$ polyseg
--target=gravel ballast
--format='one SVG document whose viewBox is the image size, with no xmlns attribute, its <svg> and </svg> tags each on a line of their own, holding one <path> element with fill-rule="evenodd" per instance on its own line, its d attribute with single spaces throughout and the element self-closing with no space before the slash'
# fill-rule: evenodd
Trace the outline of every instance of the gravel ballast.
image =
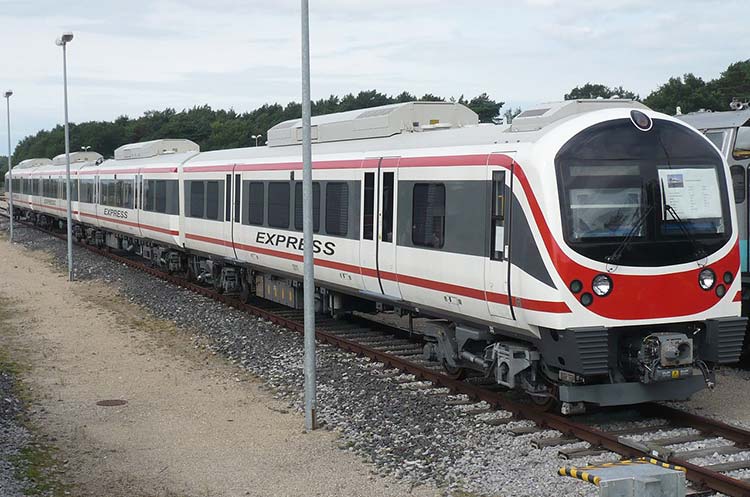
<svg viewBox="0 0 750 497">
<path fill-rule="evenodd" d="M 446 495 L 467 495 L 463 492 L 489 496 L 598 496 L 597 488 L 573 479 L 557 477 L 557 469 L 564 465 L 582 465 L 600 460 L 613 460 L 612 453 L 583 460 L 562 461 L 557 457 L 558 447 L 535 449 L 529 444 L 532 438 L 560 435 L 553 431 L 516 436 L 506 433 L 503 427 L 487 425 L 483 420 L 509 415 L 501 412 L 477 416 L 465 413 L 467 406 L 450 406 L 438 389 L 425 389 L 418 383 L 403 383 L 381 365 L 328 346 L 318 345 L 318 419 L 325 427 L 341 434 L 340 448 L 360 455 L 365 461 L 373 463 L 373 474 L 391 475 L 416 485 L 433 484 L 446 489 Z M 192 337 L 198 347 L 207 347 L 264 380 L 278 398 L 288 401 L 290 408 L 300 410 L 302 405 L 303 377 L 302 367 L 303 343 L 300 335 L 76 247 L 74 254 L 76 280 L 97 279 L 114 284 L 124 297 L 144 308 L 155 317 L 172 321 Z M 16 230 L 17 241 L 28 248 L 51 253 L 56 264 L 64 268 L 66 253 L 64 241 L 28 228 L 20 228 Z M 510 426 L 524 426 L 523 421 Z"/>
</svg>

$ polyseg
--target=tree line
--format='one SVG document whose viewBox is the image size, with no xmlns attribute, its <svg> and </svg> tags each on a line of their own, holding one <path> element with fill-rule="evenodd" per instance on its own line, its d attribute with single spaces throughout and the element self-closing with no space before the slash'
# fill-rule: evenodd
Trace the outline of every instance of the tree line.
<svg viewBox="0 0 750 497">
<path fill-rule="evenodd" d="M 291 102 L 285 105 L 277 103 L 266 104 L 252 111 L 240 113 L 233 110 L 213 109 L 209 105 L 198 106 L 180 111 L 171 108 L 147 111 L 140 117 L 121 116 L 113 121 L 93 121 L 71 124 L 71 151 L 86 146 L 110 158 L 115 149 L 124 144 L 163 138 L 186 138 L 198 143 L 203 151 L 249 146 L 254 143 L 252 135 L 264 135 L 272 127 L 280 122 L 301 117 L 301 103 Z M 564 99 L 625 97 L 638 100 L 657 111 L 674 114 L 679 106 L 684 114 L 703 109 L 717 111 L 728 110 L 729 102 L 736 97 L 746 101 L 750 100 L 750 59 L 733 63 L 715 79 L 707 81 L 691 73 L 671 78 L 644 98 L 620 86 L 612 87 L 596 83 L 588 83 L 574 88 L 564 95 Z M 335 95 L 312 102 L 312 114 L 318 115 L 417 100 L 426 101 L 445 101 L 445 98 L 428 93 L 419 97 L 406 91 L 393 95 L 370 90 L 340 97 Z M 17 146 L 13 155 L 13 164 L 32 157 L 53 157 L 64 150 L 64 127 L 59 125 L 50 130 L 42 130 L 23 139 Z M 504 102 L 492 99 L 486 92 L 472 98 L 449 99 L 466 105 L 479 114 L 480 122 L 493 122 L 499 118 Z M 503 115 L 507 119 L 518 114 L 522 109 L 506 109 Z M 7 170 L 7 161 L 0 160 L 0 176 Z"/>
<path fill-rule="evenodd" d="M 646 105 L 654 110 L 672 115 L 676 114 L 678 106 L 683 114 L 701 110 L 720 111 L 729 111 L 729 104 L 735 97 L 746 103 L 750 98 L 750 59 L 731 64 L 717 78 L 707 81 L 691 73 L 687 73 L 681 77 L 673 77 L 642 99 L 636 94 L 621 87 L 610 87 L 600 84 L 589 83 L 573 89 L 563 97 L 567 100 L 583 98 L 609 98 L 616 96 L 640 100 Z"/>
<path fill-rule="evenodd" d="M 112 157 L 115 149 L 124 144 L 164 138 L 182 138 L 189 139 L 199 144 L 203 151 L 242 147 L 254 145 L 253 135 L 265 135 L 268 129 L 281 122 L 301 117 L 301 103 L 291 102 L 285 105 L 277 104 L 266 104 L 252 111 L 240 113 L 233 110 L 213 109 L 209 105 L 198 106 L 180 111 L 170 108 L 163 110 L 151 110 L 136 118 L 122 116 L 112 121 L 93 121 L 70 124 L 70 147 L 72 152 L 87 146 L 107 157 Z M 429 93 L 419 97 L 405 91 L 393 96 L 373 90 L 342 96 L 332 96 L 312 102 L 312 115 L 319 115 L 411 101 L 445 101 L 446 99 Z M 32 157 L 53 157 L 64 150 L 64 127 L 59 125 L 50 130 L 43 130 L 20 141 L 13 154 L 13 164 Z M 493 100 L 485 92 L 468 100 L 462 96 L 457 100 L 449 99 L 466 105 L 476 112 L 482 122 L 491 122 L 504 103 Z"/>
</svg>

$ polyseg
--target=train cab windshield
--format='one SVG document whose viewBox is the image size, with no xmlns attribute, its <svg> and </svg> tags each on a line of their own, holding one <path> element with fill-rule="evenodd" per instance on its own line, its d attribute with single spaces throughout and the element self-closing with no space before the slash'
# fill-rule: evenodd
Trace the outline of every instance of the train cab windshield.
<svg viewBox="0 0 750 497">
<path fill-rule="evenodd" d="M 722 159 L 703 137 L 683 126 L 669 121 L 656 120 L 649 132 L 638 129 L 628 120 L 623 119 L 600 124 L 579 133 L 562 148 L 556 159 L 556 165 L 566 243 L 579 253 L 595 260 L 635 266 L 652 266 L 677 264 L 699 259 L 714 252 L 724 245 L 731 234 L 728 197 Z"/>
</svg>

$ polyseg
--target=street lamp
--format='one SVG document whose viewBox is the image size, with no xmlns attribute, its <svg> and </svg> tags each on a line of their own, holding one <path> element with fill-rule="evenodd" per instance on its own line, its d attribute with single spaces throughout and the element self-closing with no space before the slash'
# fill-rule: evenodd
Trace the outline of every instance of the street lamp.
<svg viewBox="0 0 750 497">
<path fill-rule="evenodd" d="M 251 135 L 251 138 L 255 140 L 255 145 L 257 148 L 258 144 L 258 140 L 263 136 L 260 134 L 256 135 Z"/>
<path fill-rule="evenodd" d="M 11 243 L 13 240 L 13 198 L 12 175 L 11 152 L 10 111 L 9 100 L 13 94 L 12 90 L 7 90 L 4 94 L 7 105 L 7 128 L 8 150 L 8 177 L 9 187 L 5 189 L 9 192 L 8 199 L 9 213 L 10 229 L 9 234 Z"/>
<path fill-rule="evenodd" d="M 61 37 L 56 40 L 56 45 L 62 47 L 63 53 L 63 71 L 64 93 L 65 144 L 66 164 L 66 189 L 67 211 L 67 247 L 68 271 L 69 281 L 73 280 L 72 234 L 72 218 L 71 195 L 70 164 L 70 157 L 69 134 L 68 111 L 67 78 L 67 66 L 66 45 L 73 40 L 73 33 L 69 32 L 64 32 Z"/>
<path fill-rule="evenodd" d="M 312 149 L 311 144 L 311 105 L 310 72 L 309 21 L 309 0 L 301 0 L 302 100 L 302 119 L 303 141 L 302 151 L 303 165 L 303 249 L 304 355 L 303 361 L 304 377 L 305 426 L 308 432 L 317 428 L 316 413 L 317 407 L 316 388 L 315 315 L 315 303 L 314 298 L 315 284 L 314 280 L 313 217 Z"/>
</svg>

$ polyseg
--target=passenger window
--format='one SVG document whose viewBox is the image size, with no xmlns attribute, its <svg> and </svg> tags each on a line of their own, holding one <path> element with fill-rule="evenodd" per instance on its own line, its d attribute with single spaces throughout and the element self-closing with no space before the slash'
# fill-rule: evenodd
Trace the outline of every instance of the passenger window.
<svg viewBox="0 0 750 497">
<path fill-rule="evenodd" d="M 167 182 L 163 180 L 159 180 L 152 182 L 154 183 L 153 194 L 154 199 L 153 202 L 153 208 L 156 212 L 161 213 L 166 213 L 167 209 Z"/>
<path fill-rule="evenodd" d="M 166 188 L 166 213 L 172 215 L 179 215 L 179 180 L 165 180 Z"/>
<path fill-rule="evenodd" d="M 332 182 L 326 185 L 326 232 L 330 235 L 346 236 L 348 232 L 348 219 L 349 207 L 348 184 Z"/>
<path fill-rule="evenodd" d="M 241 203 L 240 205 L 241 191 L 241 179 L 239 174 L 235 174 L 235 189 L 234 208 L 234 222 L 240 223 L 240 211 Z"/>
<path fill-rule="evenodd" d="M 504 223 L 505 205 L 505 171 L 493 171 L 492 182 L 491 232 L 491 248 L 490 252 L 492 260 L 503 260 L 503 256 L 505 241 Z"/>
<path fill-rule="evenodd" d="M 231 184 L 232 174 L 226 175 L 225 188 L 225 221 L 231 222 Z"/>
<path fill-rule="evenodd" d="M 733 153 L 733 157 L 738 160 L 750 159 L 750 126 L 744 126 L 737 129 L 737 134 Z"/>
<path fill-rule="evenodd" d="M 285 229 L 289 229 L 290 213 L 290 186 L 288 182 L 269 182 L 268 207 L 268 224 L 272 227 Z"/>
<path fill-rule="evenodd" d="M 189 189 L 190 193 L 190 217 L 199 218 L 203 218 L 205 210 L 205 203 L 204 182 L 200 181 L 191 181 Z"/>
<path fill-rule="evenodd" d="M 415 184 L 413 191 L 412 232 L 412 242 L 417 246 L 440 248 L 444 246 L 445 224 L 445 186 L 441 184 L 423 184 Z"/>
<path fill-rule="evenodd" d="M 735 165 L 730 168 L 735 199 L 735 203 L 740 204 L 745 201 L 746 189 L 746 175 L 744 166 L 740 165 Z"/>
<path fill-rule="evenodd" d="M 394 172 L 387 172 L 383 174 L 382 203 L 382 242 L 393 242 L 393 226 L 394 204 Z"/>
<path fill-rule="evenodd" d="M 155 202 L 154 200 L 155 192 L 155 188 L 152 187 L 153 180 L 143 180 L 142 193 L 141 195 L 142 199 L 142 207 L 144 211 L 153 211 Z"/>
<path fill-rule="evenodd" d="M 220 204 L 219 189 L 220 181 L 206 181 L 206 218 L 212 220 L 219 220 Z"/>
<path fill-rule="evenodd" d="M 244 190 L 243 201 L 243 224 L 248 225 L 264 225 L 264 209 L 265 205 L 264 194 L 264 183 L 260 182 L 251 182 L 245 181 L 243 186 Z"/>
<path fill-rule="evenodd" d="M 375 173 L 369 172 L 364 174 L 364 193 L 363 230 L 363 239 L 369 240 L 373 240 L 374 234 L 374 202 L 375 198 L 374 191 L 374 179 Z"/>
<path fill-rule="evenodd" d="M 295 213 L 294 226 L 296 230 L 303 230 L 303 185 L 300 181 L 295 184 Z M 320 184 L 317 182 L 313 182 L 313 230 L 315 233 L 319 233 L 320 223 Z"/>
<path fill-rule="evenodd" d="M 122 207 L 128 209 L 134 209 L 134 180 L 126 180 L 121 182 L 123 191 L 122 196 Z"/>
</svg>

